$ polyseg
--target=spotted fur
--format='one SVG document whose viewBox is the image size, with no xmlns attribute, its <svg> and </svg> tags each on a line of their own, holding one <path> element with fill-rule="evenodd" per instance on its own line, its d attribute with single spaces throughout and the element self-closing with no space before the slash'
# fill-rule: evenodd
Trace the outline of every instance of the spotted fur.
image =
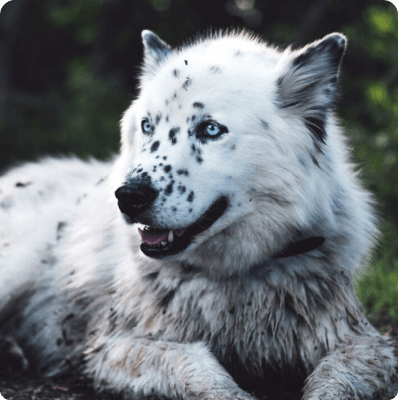
<svg viewBox="0 0 398 400">
<path fill-rule="evenodd" d="M 340 64 L 347 40 L 342 34 L 332 34 L 297 51 L 275 49 L 246 33 L 219 34 L 198 40 L 175 51 L 150 31 L 143 31 L 144 60 L 140 81 L 140 94 L 125 113 L 121 123 L 122 143 L 120 154 L 110 163 L 47 159 L 10 170 L 0 179 L 0 316 L 4 332 L 15 339 L 42 374 L 53 375 L 72 369 L 93 377 L 96 387 L 122 393 L 128 398 L 137 399 L 155 395 L 184 399 L 252 399 L 258 394 L 271 392 L 276 388 L 301 391 L 303 400 L 371 398 L 374 391 L 390 383 L 397 365 L 389 340 L 378 333 L 364 317 L 352 286 L 352 273 L 361 267 L 377 234 L 371 196 L 361 187 L 348 154 L 344 138 L 335 116 Z M 185 251 L 158 261 L 142 254 L 137 226 L 144 224 L 176 230 L 195 225 L 218 198 L 228 199 L 226 211 L 207 229 L 193 237 Z M 120 212 L 113 192 L 122 185 L 142 185 L 152 188 L 151 202 L 139 216 L 139 225 Z M 150 123 L 151 129 L 143 133 L 142 121 Z"/>
</svg>

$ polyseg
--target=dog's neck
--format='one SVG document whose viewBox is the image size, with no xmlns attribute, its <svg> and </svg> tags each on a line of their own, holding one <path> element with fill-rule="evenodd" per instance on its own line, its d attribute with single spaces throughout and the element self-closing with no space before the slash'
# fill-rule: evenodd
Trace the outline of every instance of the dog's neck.
<svg viewBox="0 0 398 400">
<path fill-rule="evenodd" d="M 280 250 L 267 260 L 264 261 L 267 263 L 272 260 L 292 257 L 305 254 L 310 252 L 321 247 L 326 241 L 325 237 L 317 236 L 311 236 L 306 238 L 290 242 Z M 194 274 L 200 271 L 204 272 L 206 270 L 202 268 L 195 265 L 183 262 L 178 265 L 183 273 Z M 233 274 L 228 276 L 220 275 L 212 275 L 213 279 L 224 281 L 232 280 L 236 279 L 239 275 Z M 259 265 L 264 266 L 264 262 L 261 262 L 254 265 L 245 272 L 254 271 Z M 300 237 L 304 236 L 301 232 Z"/>
</svg>

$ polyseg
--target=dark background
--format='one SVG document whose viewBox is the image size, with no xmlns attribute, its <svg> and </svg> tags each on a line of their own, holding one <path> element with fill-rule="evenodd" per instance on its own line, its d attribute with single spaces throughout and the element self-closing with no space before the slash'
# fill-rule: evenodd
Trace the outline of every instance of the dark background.
<svg viewBox="0 0 398 400">
<path fill-rule="evenodd" d="M 0 16 L 0 171 L 19 161 L 34 160 L 45 154 L 107 157 L 118 149 L 119 141 L 118 123 L 122 114 L 136 94 L 136 76 L 142 59 L 141 30 L 150 28 L 173 46 L 179 45 L 189 37 L 210 28 L 245 27 L 259 34 L 271 43 L 283 47 L 291 44 L 298 47 L 334 31 L 341 31 L 348 37 L 349 45 L 344 61 L 341 83 L 342 95 L 338 110 L 354 151 L 353 159 L 361 167 L 364 184 L 374 193 L 379 204 L 378 211 L 384 220 L 381 226 L 383 237 L 369 263 L 373 268 L 358 281 L 357 290 L 370 318 L 379 328 L 394 334 L 398 325 L 398 181 L 398 12 L 392 4 L 383 0 L 213 0 L 211 6 L 205 6 L 203 1 L 166 0 L 13 0 L 3 7 Z"/>
</svg>

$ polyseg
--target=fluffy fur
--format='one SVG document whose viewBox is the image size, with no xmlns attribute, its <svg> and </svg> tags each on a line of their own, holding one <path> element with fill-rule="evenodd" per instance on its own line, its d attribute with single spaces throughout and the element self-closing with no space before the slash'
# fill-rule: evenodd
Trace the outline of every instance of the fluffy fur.
<svg viewBox="0 0 398 400">
<path fill-rule="evenodd" d="M 271 393 L 276 383 L 287 388 L 303 384 L 303 400 L 370 398 L 374 391 L 391 381 L 397 363 L 388 339 L 380 335 L 367 321 L 360 308 L 351 281 L 353 271 L 361 267 L 377 232 L 369 194 L 361 187 L 349 159 L 346 142 L 334 115 L 339 68 L 347 40 L 342 34 L 332 34 L 298 51 L 274 49 L 245 33 L 220 34 L 197 40 L 175 51 L 150 31 L 142 32 L 145 51 L 139 95 L 121 119 L 122 140 L 120 155 L 110 163 L 72 159 L 49 159 L 12 169 L 0 179 L 0 312 L 5 332 L 13 336 L 30 360 L 45 375 L 55 375 L 73 367 L 92 377 L 98 388 L 109 389 L 134 399 L 152 395 L 186 399 L 254 399 L 248 392 Z M 157 260 L 142 253 L 137 226 L 148 225 L 177 230 L 194 224 L 220 197 L 227 199 L 228 209 L 207 229 L 195 236 L 187 249 L 175 255 Z M 148 186 L 157 195 L 134 220 L 119 211 L 113 192 L 121 186 Z M 316 237 L 325 242 L 297 252 L 286 252 L 293 244 Z M 221 133 L 214 137 L 207 134 L 210 121 Z"/>
</svg>

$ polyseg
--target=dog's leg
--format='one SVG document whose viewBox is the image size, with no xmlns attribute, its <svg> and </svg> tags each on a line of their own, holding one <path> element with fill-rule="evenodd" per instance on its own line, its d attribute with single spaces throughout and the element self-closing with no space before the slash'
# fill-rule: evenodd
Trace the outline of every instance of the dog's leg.
<svg viewBox="0 0 398 400">
<path fill-rule="evenodd" d="M 350 340 L 347 344 L 336 349 L 325 356 L 307 379 L 305 387 L 303 400 L 347 400 L 372 399 L 372 395 L 374 391 L 390 382 L 396 366 L 396 360 L 393 353 L 393 350 L 387 339 L 381 336 L 362 336 Z"/>
<path fill-rule="evenodd" d="M 102 344 L 97 342 L 88 355 L 87 371 L 93 378 L 98 387 L 111 389 L 122 393 L 128 397 L 139 399 L 149 396 L 185 399 L 254 400 L 252 396 L 240 389 L 230 376 L 204 344 L 181 344 L 163 341 L 155 341 L 143 339 L 133 339 L 126 337 L 108 338 Z"/>
</svg>

